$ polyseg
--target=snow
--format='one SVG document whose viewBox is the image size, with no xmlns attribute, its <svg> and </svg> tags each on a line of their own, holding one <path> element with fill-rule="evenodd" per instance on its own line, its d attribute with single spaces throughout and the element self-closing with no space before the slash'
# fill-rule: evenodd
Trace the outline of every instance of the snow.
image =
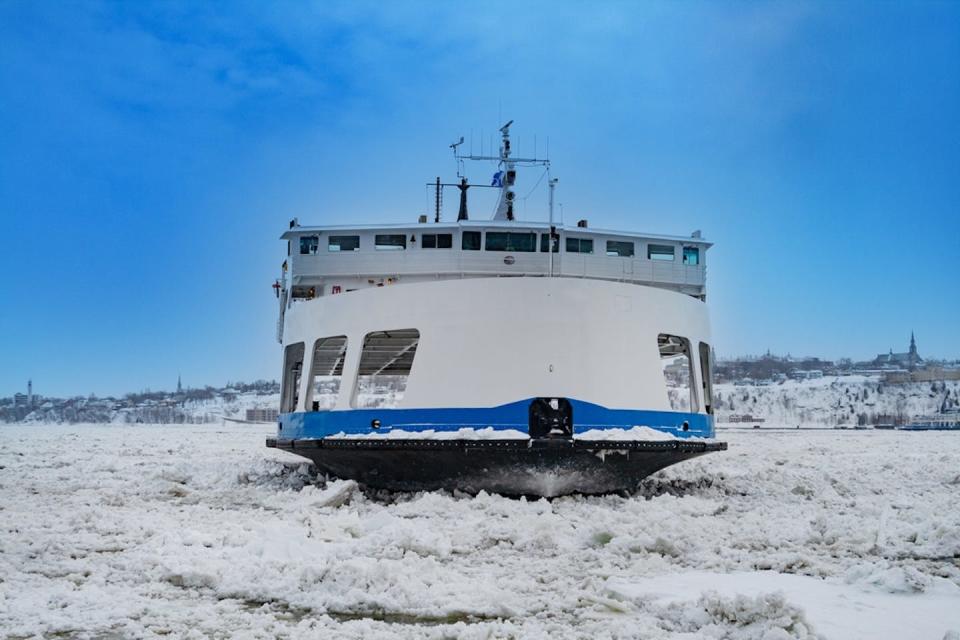
<svg viewBox="0 0 960 640">
<path fill-rule="evenodd" d="M 387 431 L 358 434 L 348 434 L 341 432 L 326 437 L 328 438 L 339 439 L 430 439 L 443 440 L 480 440 L 529 439 L 529 434 L 513 429 L 495 429 L 490 427 L 482 428 L 462 428 L 455 430 L 441 430 L 427 429 L 416 431 L 411 431 L 400 429 L 392 429 Z"/>
<path fill-rule="evenodd" d="M 529 439 L 529 434 L 515 429 L 496 429 L 492 427 L 483 428 L 463 428 L 455 430 L 441 430 L 427 429 L 416 431 L 397 429 L 359 434 L 349 434 L 341 432 L 326 437 L 334 439 L 425 439 L 448 440 L 472 440 Z M 615 428 L 593 429 L 575 433 L 575 439 L 601 441 L 672 441 L 681 439 L 670 433 L 644 426 L 636 426 L 629 429 Z"/>
<path fill-rule="evenodd" d="M 645 426 L 635 426 L 629 429 L 616 428 L 602 429 L 595 429 L 574 433 L 575 439 L 600 441 L 664 441 L 681 440 L 672 434 Z"/>
<path fill-rule="evenodd" d="M 0 636 L 7 638 L 202 638 L 366 638 L 759 638 L 955 638 L 960 630 L 960 434 L 823 430 L 718 432 L 731 447 L 672 467 L 646 480 L 635 495 L 525 501 L 484 494 L 470 496 L 440 492 L 407 494 L 366 491 L 353 481 L 317 478 L 299 457 L 262 447 L 270 426 L 0 425 Z"/>
<path fill-rule="evenodd" d="M 960 587 L 944 578 L 927 578 L 928 584 L 922 597 L 904 596 L 897 585 L 880 584 L 873 588 L 850 589 L 844 582 L 770 571 L 719 573 L 699 571 L 692 571 L 629 581 L 609 580 L 606 587 L 611 595 L 632 602 L 643 601 L 674 608 L 688 606 L 690 602 L 722 602 L 724 609 L 735 609 L 740 622 L 745 622 L 744 612 L 759 605 L 770 607 L 769 594 L 779 594 L 780 600 L 773 600 L 781 609 L 785 603 L 791 603 L 796 611 L 807 611 L 809 615 L 794 615 L 794 621 L 809 627 L 811 617 L 817 618 L 816 630 L 827 637 L 872 640 L 879 638 L 941 638 L 944 634 L 944 616 L 960 627 Z M 754 612 L 752 617 L 766 623 L 766 618 Z M 737 594 L 739 601 L 718 594 Z M 887 573 L 904 574 L 903 570 L 890 569 Z"/>
</svg>

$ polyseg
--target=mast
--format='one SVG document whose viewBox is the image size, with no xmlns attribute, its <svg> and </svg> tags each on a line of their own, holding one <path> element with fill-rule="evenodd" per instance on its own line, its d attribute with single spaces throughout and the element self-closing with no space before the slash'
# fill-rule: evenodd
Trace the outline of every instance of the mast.
<svg viewBox="0 0 960 640">
<path fill-rule="evenodd" d="M 551 178 L 548 180 L 549 192 L 549 237 L 548 244 L 549 266 L 549 276 L 552 277 L 554 273 L 554 244 L 556 232 L 554 224 L 554 193 L 558 178 Z"/>
<path fill-rule="evenodd" d="M 500 150 L 500 163 L 501 169 L 495 176 L 495 181 L 499 181 L 501 191 L 496 211 L 493 220 L 514 220 L 513 206 L 515 194 L 512 188 L 516 180 L 516 173 L 515 164 L 511 157 L 509 129 L 513 121 L 513 119 L 500 128 L 502 139 Z"/>
<path fill-rule="evenodd" d="M 454 152 L 454 156 L 458 164 L 458 177 L 462 177 L 459 172 L 464 160 L 489 161 L 494 161 L 498 163 L 498 170 L 494 175 L 491 187 L 500 188 L 500 194 L 493 219 L 515 221 L 514 206 L 516 196 L 514 190 L 518 166 L 543 166 L 549 169 L 550 163 L 548 158 L 519 158 L 512 155 L 510 136 L 510 128 L 514 121 L 512 119 L 500 128 L 502 139 L 498 156 L 486 155 L 460 154 L 457 149 L 463 142 L 462 135 L 457 143 L 450 145 Z M 469 186 L 485 187 L 489 185 L 474 184 Z"/>
</svg>

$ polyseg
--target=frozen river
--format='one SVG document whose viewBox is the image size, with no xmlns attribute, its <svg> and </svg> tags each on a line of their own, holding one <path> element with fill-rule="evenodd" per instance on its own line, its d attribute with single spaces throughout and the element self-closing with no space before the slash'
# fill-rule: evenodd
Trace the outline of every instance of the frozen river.
<svg viewBox="0 0 960 640">
<path fill-rule="evenodd" d="M 316 479 L 294 456 L 263 448 L 268 426 L 0 426 L 0 638 L 304 637 L 517 638 L 928 638 L 939 640 L 960 629 L 960 433 L 836 432 L 721 432 L 731 449 L 677 465 L 649 479 L 637 495 L 528 501 L 485 495 L 366 493 L 351 482 Z"/>
</svg>

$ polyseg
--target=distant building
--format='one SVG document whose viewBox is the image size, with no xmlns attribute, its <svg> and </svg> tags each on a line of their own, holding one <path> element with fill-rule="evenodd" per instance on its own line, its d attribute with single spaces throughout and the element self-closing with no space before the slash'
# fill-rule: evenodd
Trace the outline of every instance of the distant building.
<svg viewBox="0 0 960 640">
<path fill-rule="evenodd" d="M 914 335 L 912 331 L 910 343 L 909 351 L 904 353 L 895 353 L 891 350 L 886 354 L 878 354 L 873 363 L 875 366 L 883 368 L 906 368 L 912 371 L 924 363 L 923 359 L 919 356 Z"/>
<path fill-rule="evenodd" d="M 261 422 L 265 423 L 276 422 L 278 419 L 278 409 L 246 409 L 246 420 L 250 422 Z"/>
<path fill-rule="evenodd" d="M 177 393 L 180 394 L 182 393 L 182 386 L 181 377 L 182 376 L 178 375 L 177 388 Z"/>
</svg>

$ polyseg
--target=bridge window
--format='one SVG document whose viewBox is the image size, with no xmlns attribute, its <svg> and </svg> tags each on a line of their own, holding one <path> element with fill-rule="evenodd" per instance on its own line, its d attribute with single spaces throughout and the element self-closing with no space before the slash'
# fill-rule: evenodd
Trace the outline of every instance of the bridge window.
<svg viewBox="0 0 960 640">
<path fill-rule="evenodd" d="M 608 240 L 606 244 L 606 252 L 607 256 L 611 256 L 630 257 L 634 256 L 634 243 L 631 241 L 618 241 Z"/>
<path fill-rule="evenodd" d="M 661 334 L 658 337 L 658 345 L 662 368 L 670 406 L 672 411 L 689 412 L 697 412 L 697 398 L 694 383 L 695 378 L 690 343 L 688 339 L 673 335 Z"/>
<path fill-rule="evenodd" d="M 452 234 L 422 234 L 421 239 L 422 242 L 421 247 L 425 249 L 430 248 L 448 249 L 452 248 Z"/>
<path fill-rule="evenodd" d="M 481 242 L 481 232 L 475 231 L 462 231 L 462 250 L 480 250 L 482 245 Z"/>
<path fill-rule="evenodd" d="M 420 335 L 417 329 L 396 330 L 373 332 L 365 336 L 360 358 L 354 406 L 358 408 L 392 408 L 398 406 L 404 395 L 419 341 Z"/>
<path fill-rule="evenodd" d="M 707 414 L 713 414 L 712 389 L 712 353 L 709 345 L 700 341 L 699 346 L 700 365 L 702 382 L 704 408 Z"/>
<path fill-rule="evenodd" d="M 700 255 L 699 248 L 695 247 L 683 247 L 683 264 L 688 265 L 698 265 Z"/>
<path fill-rule="evenodd" d="M 548 247 L 551 246 L 549 233 L 542 233 L 541 236 L 540 252 L 548 252 Z M 559 237 L 554 237 L 552 243 L 552 252 L 555 253 L 559 252 Z"/>
<path fill-rule="evenodd" d="M 593 239 L 570 237 L 566 237 L 566 252 L 573 253 L 578 253 L 593 254 Z"/>
<path fill-rule="evenodd" d="M 313 411 L 334 409 L 338 399 L 343 371 L 343 367 L 347 343 L 347 336 L 333 336 L 319 339 L 315 342 L 311 367 L 311 381 L 309 388 L 312 396 L 307 403 Z"/>
<path fill-rule="evenodd" d="M 334 252 L 359 251 L 359 241 L 360 239 L 358 235 L 352 235 L 348 236 L 329 236 L 328 243 L 328 251 Z"/>
<path fill-rule="evenodd" d="M 375 250 L 404 250 L 406 247 L 406 234 L 377 234 L 375 237 Z"/>
<path fill-rule="evenodd" d="M 319 236 L 300 236 L 300 255 L 317 255 L 319 244 Z"/>
<path fill-rule="evenodd" d="M 486 234 L 485 251 L 533 252 L 536 251 L 536 242 L 537 238 L 535 233 L 510 232 L 494 232 L 488 231 Z"/>
<path fill-rule="evenodd" d="M 282 379 L 281 400 L 281 414 L 296 411 L 299 400 L 299 390 L 303 365 L 305 346 L 304 341 L 286 346 L 284 354 L 284 366 Z"/>
<path fill-rule="evenodd" d="M 664 245 L 650 244 L 648 247 L 647 258 L 651 260 L 664 261 L 673 261 L 675 258 L 675 247 L 672 245 Z"/>
</svg>

